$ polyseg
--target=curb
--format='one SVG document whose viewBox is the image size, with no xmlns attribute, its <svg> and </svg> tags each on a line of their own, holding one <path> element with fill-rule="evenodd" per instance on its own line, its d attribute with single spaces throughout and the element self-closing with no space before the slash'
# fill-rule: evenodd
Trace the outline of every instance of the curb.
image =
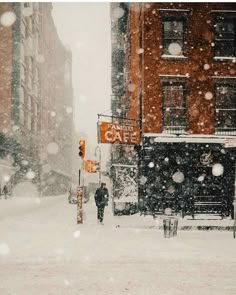
<svg viewBox="0 0 236 295">
<path fill-rule="evenodd" d="M 232 226 L 189 226 L 185 225 L 187 226 L 178 226 L 178 230 L 185 231 L 190 231 L 192 230 L 197 231 L 195 230 L 204 231 L 233 231 L 234 227 Z M 149 230 L 147 229 L 163 230 L 163 226 L 137 226 L 119 225 L 118 224 L 114 226 L 117 228 L 136 229 L 144 229 Z"/>
</svg>

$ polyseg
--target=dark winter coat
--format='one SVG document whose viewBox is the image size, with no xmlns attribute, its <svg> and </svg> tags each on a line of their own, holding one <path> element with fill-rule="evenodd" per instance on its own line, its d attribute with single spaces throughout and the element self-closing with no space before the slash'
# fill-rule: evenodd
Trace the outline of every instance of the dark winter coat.
<svg viewBox="0 0 236 295">
<path fill-rule="evenodd" d="M 95 193 L 95 197 L 94 195 L 96 206 L 98 207 L 107 206 L 108 204 L 109 195 L 108 190 L 107 188 L 98 188 Z"/>
<path fill-rule="evenodd" d="M 3 193 L 6 194 L 8 193 L 8 189 L 7 186 L 4 186 L 3 189 Z"/>
</svg>

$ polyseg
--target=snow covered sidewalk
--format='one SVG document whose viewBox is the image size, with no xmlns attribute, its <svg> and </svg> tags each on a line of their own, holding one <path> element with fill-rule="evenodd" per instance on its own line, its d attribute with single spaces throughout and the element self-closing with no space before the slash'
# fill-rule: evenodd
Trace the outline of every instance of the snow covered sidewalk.
<svg viewBox="0 0 236 295">
<path fill-rule="evenodd" d="M 148 215 L 145 216 L 138 213 L 133 215 L 129 215 L 113 216 L 111 207 L 105 209 L 105 216 L 104 221 L 105 225 L 123 228 L 151 229 L 163 229 L 163 218 L 166 218 L 166 216 L 158 216 L 155 220 L 152 216 Z M 177 216 L 178 220 L 178 230 L 223 230 L 232 231 L 234 222 L 230 217 L 222 220 L 220 216 L 208 215 L 196 215 L 194 221 L 189 215 L 184 218 Z M 92 199 L 89 203 L 84 205 L 84 208 L 86 216 L 85 224 L 96 224 L 96 208 Z"/>
<path fill-rule="evenodd" d="M 96 208 L 93 201 L 84 205 L 86 218 L 83 224 L 77 224 L 77 210 L 76 205 L 69 205 L 66 196 L 42 198 L 41 202 L 29 203 L 19 204 L 20 199 L 11 200 L 11 202 L 0 202 L 4 208 L 0 213 L 0 295 L 9 295 L 118 295 L 122 294 L 133 295 L 196 295 L 200 292 L 205 295 L 236 295 L 236 288 L 234 275 L 236 271 L 236 240 L 229 231 L 179 231 L 176 237 L 168 239 L 164 238 L 163 231 L 155 227 L 151 230 L 146 229 L 148 224 L 156 227 L 155 222 L 150 216 L 142 217 L 138 215 L 128 216 L 113 216 L 110 206 L 105 209 L 104 227 L 96 222 Z M 21 210 L 16 209 L 20 206 Z"/>
</svg>

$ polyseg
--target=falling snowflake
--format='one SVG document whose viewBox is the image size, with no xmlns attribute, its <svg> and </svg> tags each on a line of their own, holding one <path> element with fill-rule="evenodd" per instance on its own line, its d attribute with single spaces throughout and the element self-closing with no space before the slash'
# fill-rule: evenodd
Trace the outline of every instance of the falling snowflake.
<svg viewBox="0 0 236 295">
<path fill-rule="evenodd" d="M 66 279 L 64 279 L 64 284 L 67 286 L 71 285 L 70 284 L 70 282 Z"/>
<path fill-rule="evenodd" d="M 206 70 L 210 69 L 210 65 L 208 64 L 204 64 L 204 70 Z"/>
<path fill-rule="evenodd" d="M 147 181 L 147 177 L 142 176 L 140 179 L 140 183 L 141 185 L 145 185 L 145 184 Z"/>
<path fill-rule="evenodd" d="M 148 164 L 149 168 L 153 168 L 154 166 L 154 164 L 155 163 L 151 162 Z"/>
<path fill-rule="evenodd" d="M 51 117 L 55 117 L 56 116 L 56 112 L 55 111 L 51 111 L 50 113 Z"/>
<path fill-rule="evenodd" d="M 119 7 L 115 8 L 112 12 L 112 18 L 115 20 L 121 18 L 124 14 L 124 10 L 122 8 Z"/>
<path fill-rule="evenodd" d="M 7 27 L 11 26 L 15 23 L 16 19 L 16 16 L 14 12 L 12 11 L 7 11 L 3 13 L 0 18 L 0 22 L 2 26 Z"/>
<path fill-rule="evenodd" d="M 221 176 L 224 172 L 224 168 L 222 164 L 218 163 L 217 163 L 213 165 L 212 170 L 212 174 L 215 176 Z"/>
<path fill-rule="evenodd" d="M 182 50 L 181 46 L 177 43 L 171 43 L 168 48 L 168 52 L 172 55 L 180 55 L 182 54 Z"/>
<path fill-rule="evenodd" d="M 73 110 L 72 107 L 66 107 L 66 111 L 69 115 L 70 112 L 71 114 Z"/>
<path fill-rule="evenodd" d="M 36 175 L 34 171 L 30 170 L 26 173 L 26 176 L 25 177 L 30 180 L 34 178 L 35 178 Z"/>
<path fill-rule="evenodd" d="M 140 48 L 136 50 L 137 54 L 142 54 L 144 51 L 144 49 L 142 48 Z"/>
<path fill-rule="evenodd" d="M 178 171 L 179 172 L 175 172 L 172 177 L 173 181 L 177 183 L 182 183 L 183 182 L 185 178 L 184 179 L 184 174 L 182 172 Z"/>
<path fill-rule="evenodd" d="M 202 175 L 200 176 L 199 176 L 197 180 L 200 182 L 204 181 L 205 177 L 206 176 Z"/>
<path fill-rule="evenodd" d="M 81 233 L 80 233 L 79 229 L 78 231 L 75 231 L 73 235 L 75 239 L 76 238 L 79 238 Z"/>
<path fill-rule="evenodd" d="M 205 95 L 205 99 L 207 100 L 211 100 L 213 98 L 213 94 L 210 92 L 206 92 Z"/>
<path fill-rule="evenodd" d="M 5 256 L 9 255 L 10 251 L 10 250 L 9 246 L 5 243 L 1 243 L 0 246 L 0 256 Z"/>
<path fill-rule="evenodd" d="M 130 83 L 128 86 L 128 91 L 133 92 L 134 91 L 136 87 L 135 84 Z"/>
</svg>

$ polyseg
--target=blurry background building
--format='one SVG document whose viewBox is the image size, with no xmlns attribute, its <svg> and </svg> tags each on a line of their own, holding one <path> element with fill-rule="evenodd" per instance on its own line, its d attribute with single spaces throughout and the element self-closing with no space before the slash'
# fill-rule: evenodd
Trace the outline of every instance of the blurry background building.
<svg viewBox="0 0 236 295">
<path fill-rule="evenodd" d="M 52 7 L 51 3 L 39 3 L 23 2 L 21 3 L 1 3 L 0 8 L 1 22 L 0 26 L 1 50 L 0 55 L 1 67 L 0 71 L 1 79 L 0 85 L 1 107 L 0 130 L 5 137 L 17 142 L 22 151 L 16 154 L 12 144 L 9 145 L 10 153 L 18 161 L 13 161 L 16 173 L 12 176 L 11 181 L 15 183 L 27 179 L 37 184 L 40 191 L 45 194 L 57 194 L 66 191 L 71 181 L 72 173 L 72 138 L 74 134 L 73 117 L 73 93 L 71 73 L 72 56 L 70 50 L 64 47 L 58 36 L 51 13 Z"/>
</svg>

